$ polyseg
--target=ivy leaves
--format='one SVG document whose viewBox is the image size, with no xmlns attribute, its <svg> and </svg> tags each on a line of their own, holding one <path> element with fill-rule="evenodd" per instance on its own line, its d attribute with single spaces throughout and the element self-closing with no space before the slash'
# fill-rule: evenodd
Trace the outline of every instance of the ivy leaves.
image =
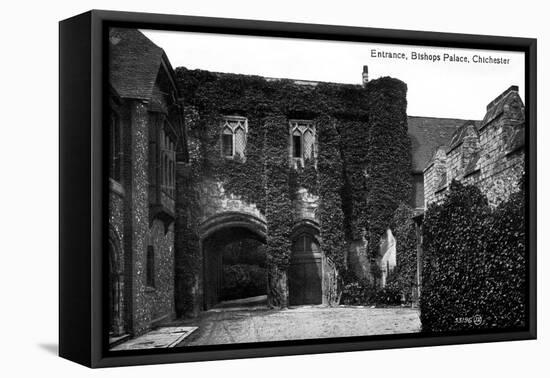
<svg viewBox="0 0 550 378">
<path fill-rule="evenodd" d="M 522 188 L 496 209 L 491 209 L 488 205 L 487 199 L 476 186 L 466 186 L 454 181 L 448 196 L 442 203 L 430 206 L 425 216 L 423 237 L 424 243 L 424 252 L 421 306 L 421 320 L 424 331 L 442 331 L 491 328 L 507 329 L 525 327 L 526 307 L 526 264 L 524 198 L 525 193 Z M 479 316 L 479 322 L 469 321 L 472 316 Z"/>
</svg>

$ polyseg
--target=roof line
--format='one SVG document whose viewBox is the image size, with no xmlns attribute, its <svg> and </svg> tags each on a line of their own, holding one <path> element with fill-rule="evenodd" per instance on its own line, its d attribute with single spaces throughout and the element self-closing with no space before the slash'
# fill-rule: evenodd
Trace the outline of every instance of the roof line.
<svg viewBox="0 0 550 378">
<path fill-rule="evenodd" d="M 427 118 L 432 119 L 451 120 L 458 120 L 467 122 L 471 121 L 476 122 L 480 122 L 483 120 L 478 120 L 463 118 L 444 117 L 428 116 L 408 115 L 407 116 L 407 117 L 412 118 Z"/>
<path fill-rule="evenodd" d="M 178 87 L 176 84 L 176 80 L 175 73 L 171 65 L 170 61 L 165 52 L 161 47 L 162 52 L 161 59 L 161 66 L 167 73 L 170 81 L 178 97 L 180 96 Z"/>
<path fill-rule="evenodd" d="M 232 72 L 212 71 L 200 68 L 195 68 L 191 69 L 184 66 L 179 66 L 175 69 L 182 68 L 192 71 L 196 70 L 209 72 L 215 75 L 236 75 L 243 76 L 256 77 L 261 78 L 267 81 L 290 81 L 300 85 L 300 84 L 305 85 L 331 84 L 336 85 L 353 86 L 360 87 L 363 85 L 360 83 L 347 83 L 327 81 L 290 78 L 273 77 L 269 76 L 264 76 L 259 74 L 239 73 Z"/>
</svg>

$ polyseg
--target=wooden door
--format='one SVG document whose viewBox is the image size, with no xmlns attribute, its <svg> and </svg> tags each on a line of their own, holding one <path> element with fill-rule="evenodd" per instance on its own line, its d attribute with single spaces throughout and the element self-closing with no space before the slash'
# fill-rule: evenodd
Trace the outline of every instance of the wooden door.
<svg viewBox="0 0 550 378">
<path fill-rule="evenodd" d="M 294 241 L 292 252 L 288 276 L 289 286 L 289 305 L 322 304 L 322 270 L 321 255 L 318 245 L 310 234 L 302 234 Z"/>
</svg>

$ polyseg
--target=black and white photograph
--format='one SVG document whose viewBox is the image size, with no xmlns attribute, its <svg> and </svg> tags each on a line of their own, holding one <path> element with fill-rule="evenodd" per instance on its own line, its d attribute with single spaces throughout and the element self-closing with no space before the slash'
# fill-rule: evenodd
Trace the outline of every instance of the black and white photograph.
<svg viewBox="0 0 550 378">
<path fill-rule="evenodd" d="M 104 332 L 109 353 L 169 348 L 173 351 L 191 350 L 195 347 L 374 337 L 402 335 L 455 335 L 524 330 L 528 329 L 528 251 L 526 135 L 530 127 L 526 117 L 526 65 L 525 52 L 225 34 L 112 27 L 107 31 L 108 106 L 103 117 L 107 143 L 108 177 L 103 178 L 108 191 L 107 236 L 104 308 L 109 312 Z"/>
<path fill-rule="evenodd" d="M 25 0 L 5 3 L 2 24 L 2 146 L 3 198 L 1 285 L 2 360 L 0 377 L 96 377 L 289 378 L 303 375 L 318 378 L 396 378 L 544 377 L 550 348 L 550 327 L 544 326 L 549 314 L 550 238 L 546 238 L 550 208 L 550 166 L 549 87 L 550 31 L 545 4 L 534 0 L 391 1 L 239 0 L 84 0 L 68 2 Z"/>
</svg>

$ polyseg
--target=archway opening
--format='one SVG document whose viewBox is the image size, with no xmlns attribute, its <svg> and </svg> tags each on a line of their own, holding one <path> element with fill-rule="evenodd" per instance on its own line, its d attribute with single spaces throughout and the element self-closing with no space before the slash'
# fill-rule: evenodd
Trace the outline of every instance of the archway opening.
<svg viewBox="0 0 550 378">
<path fill-rule="evenodd" d="M 205 310 L 213 308 L 248 307 L 265 305 L 267 289 L 267 263 L 265 247 L 265 236 L 252 229 L 239 225 L 235 226 L 230 224 L 208 235 L 203 241 L 204 270 L 203 274 L 204 290 L 204 306 Z"/>
<path fill-rule="evenodd" d="M 227 244 L 222 251 L 222 285 L 220 299 L 223 302 L 245 303 L 249 305 L 263 303 L 265 299 L 260 297 L 266 297 L 267 291 L 267 266 L 265 245 L 259 241 L 254 239 L 243 239 Z"/>
</svg>

